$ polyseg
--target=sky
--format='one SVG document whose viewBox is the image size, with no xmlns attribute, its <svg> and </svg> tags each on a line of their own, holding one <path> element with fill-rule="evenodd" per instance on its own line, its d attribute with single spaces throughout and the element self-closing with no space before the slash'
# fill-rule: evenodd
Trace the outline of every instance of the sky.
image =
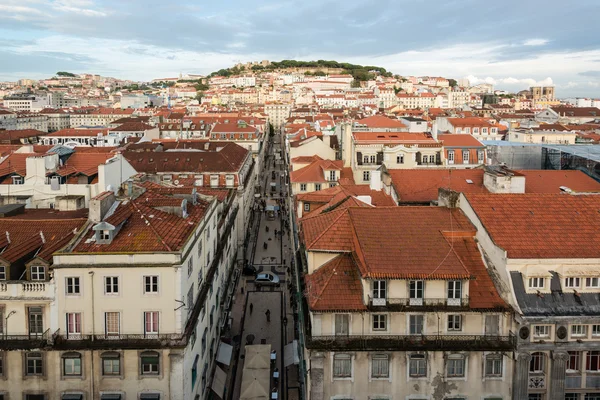
<svg viewBox="0 0 600 400">
<path fill-rule="evenodd" d="M 600 0 L 507 0 L 488 2 L 476 0 L 224 0 L 216 2 L 133 0 L 0 0 L 0 80 L 35 79 L 47 78 L 59 71 L 96 74 L 140 81 L 192 73 L 206 74 L 239 62 L 288 59 L 307 60 L 323 59 L 380 66 L 400 75 L 437 76 L 459 79 L 468 77 L 472 83 L 492 82 L 497 89 L 516 91 L 525 89 L 534 84 L 555 85 L 558 97 L 600 97 L 600 36 L 596 31 L 597 18 L 600 14 Z"/>
</svg>

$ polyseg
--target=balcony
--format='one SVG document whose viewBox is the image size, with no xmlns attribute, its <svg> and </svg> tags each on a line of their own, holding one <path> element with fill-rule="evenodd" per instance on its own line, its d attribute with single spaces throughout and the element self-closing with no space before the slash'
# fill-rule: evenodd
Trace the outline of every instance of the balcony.
<svg viewBox="0 0 600 400">
<path fill-rule="evenodd" d="M 44 333 L 40 334 L 18 335 L 0 334 L 0 349 L 5 350 L 39 349 L 47 347 L 50 343 L 49 342 L 49 330 L 46 330 Z"/>
<path fill-rule="evenodd" d="M 351 335 L 329 336 L 315 336 L 307 337 L 306 347 L 311 350 L 332 351 L 432 351 L 507 351 L 514 350 L 516 346 L 516 338 L 511 332 L 509 336 L 471 335 Z"/>
<path fill-rule="evenodd" d="M 469 308 L 469 298 L 460 298 L 456 299 L 452 298 L 387 298 L 383 299 L 369 297 L 368 307 L 370 311 L 405 311 L 418 310 L 423 311 L 447 309 L 450 310 L 464 310 Z"/>
<path fill-rule="evenodd" d="M 54 299 L 54 284 L 46 281 L 34 282 L 36 281 L 0 281 L 0 298 L 10 297 L 12 299 L 35 299 L 39 300 L 43 299 L 52 300 Z"/>
<path fill-rule="evenodd" d="M 54 344 L 54 348 L 60 350 L 110 349 L 155 349 L 169 347 L 185 347 L 185 342 L 183 334 L 117 334 L 113 335 L 99 334 L 66 334 L 59 330 L 52 335 Z"/>
</svg>

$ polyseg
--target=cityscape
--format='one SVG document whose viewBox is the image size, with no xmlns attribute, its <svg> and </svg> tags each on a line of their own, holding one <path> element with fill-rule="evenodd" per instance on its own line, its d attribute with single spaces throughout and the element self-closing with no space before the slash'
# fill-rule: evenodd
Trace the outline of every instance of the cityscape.
<svg viewBox="0 0 600 400">
<path fill-rule="evenodd" d="M 563 43 L 576 37 L 576 12 L 584 22 L 600 12 L 600 4 L 583 2 L 564 14 L 564 27 L 521 34 L 514 25 L 531 18 L 532 5 L 550 8 L 557 4 L 523 4 L 523 16 L 493 4 L 489 9 L 506 18 L 495 42 L 481 26 L 480 42 L 463 39 L 458 29 L 451 45 L 440 48 L 446 25 L 435 26 L 436 34 L 395 47 L 384 31 L 402 9 L 388 3 L 389 18 L 361 8 L 338 10 L 345 22 L 331 21 L 331 34 L 317 41 L 325 20 L 306 22 L 306 38 L 294 19 L 324 12 L 333 4 L 263 4 L 248 13 L 249 23 L 235 18 L 222 26 L 212 18 L 231 16 L 230 6 L 178 4 L 170 17 L 153 10 L 157 32 L 149 34 L 129 8 L 148 18 L 143 5 L 81 0 L 1 1 L 0 78 L 0 400 L 600 400 L 600 77 L 597 38 L 566 48 Z M 197 31 L 199 44 L 190 44 L 183 24 L 205 12 Z M 101 25 L 113 17 L 115 34 L 130 32 L 129 48 L 118 44 Z M 178 17 L 183 31 L 172 33 L 170 45 L 160 34 Z M 449 14 L 452 27 L 464 18 L 466 0 Z M 280 38 L 298 51 L 283 50 L 271 30 L 288 26 Z M 441 10 L 421 10 L 434 16 L 451 9 L 440 4 Z M 99 59 L 111 49 L 123 57 Z M 131 26 L 117 26 L 124 16 L 131 16 Z M 544 8 L 539 17 L 557 16 Z"/>
</svg>

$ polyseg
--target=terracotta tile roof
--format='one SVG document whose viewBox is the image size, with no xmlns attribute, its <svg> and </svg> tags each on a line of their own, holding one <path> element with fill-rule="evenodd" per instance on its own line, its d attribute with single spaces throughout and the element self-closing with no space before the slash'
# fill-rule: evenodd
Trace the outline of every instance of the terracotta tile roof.
<svg viewBox="0 0 600 400">
<path fill-rule="evenodd" d="M 584 117 L 595 118 L 600 117 L 600 109 L 596 107 L 577 107 L 559 106 L 555 106 L 550 108 L 561 116 L 572 117 Z"/>
<path fill-rule="evenodd" d="M 315 161 L 322 160 L 323 160 L 320 156 L 316 155 L 312 155 L 314 156 L 301 156 L 295 157 L 291 160 L 293 164 L 294 163 L 311 163 Z"/>
<path fill-rule="evenodd" d="M 483 184 L 484 170 L 476 168 L 472 169 L 450 169 L 440 168 L 438 169 L 399 169 L 387 171 L 392 180 L 392 184 L 398 195 L 400 203 L 427 203 L 438 199 L 438 188 L 447 188 L 458 192 L 469 193 L 489 193 Z M 468 178 L 472 183 L 467 182 Z"/>
<path fill-rule="evenodd" d="M 343 168 L 343 160 L 317 160 L 305 167 L 291 172 L 290 175 L 290 181 L 295 183 L 306 182 L 310 182 L 325 183 L 329 181 L 325 179 L 325 171 L 332 170 L 341 171 Z"/>
<path fill-rule="evenodd" d="M 126 151 L 122 154 L 130 163 L 137 172 L 153 173 L 164 172 L 178 172 L 182 173 L 189 172 L 238 172 L 246 159 L 249 151 L 238 145 L 230 142 L 231 143 L 221 143 L 216 149 L 211 145 L 212 151 L 174 151 L 150 152 Z M 128 149 L 136 149 L 149 146 L 154 149 L 158 144 L 144 144 L 130 146 Z"/>
<path fill-rule="evenodd" d="M 394 206 L 396 205 L 393 199 L 383 191 L 371 190 L 368 185 L 345 185 L 341 184 L 336 186 L 318 191 L 307 193 L 297 195 L 297 200 L 316 205 L 317 208 L 303 214 L 305 217 L 321 213 L 336 208 L 346 208 L 352 206 L 367 206 L 369 205 L 357 199 L 356 196 L 370 196 L 372 206 Z"/>
<path fill-rule="evenodd" d="M 600 195 L 537 194 L 466 194 L 467 200 L 488 233 L 496 245 L 507 251 L 509 259 L 535 259 L 600 258 Z"/>
<path fill-rule="evenodd" d="M 438 140 L 443 141 L 444 147 L 485 147 L 482 143 L 471 135 L 467 134 L 438 134 Z"/>
<path fill-rule="evenodd" d="M 78 173 L 88 176 L 96 175 L 98 172 L 98 166 L 106 163 L 106 161 L 114 157 L 115 155 L 111 153 L 81 153 L 75 152 L 65 161 L 64 165 L 59 168 L 56 172 L 58 175 L 65 176 Z"/>
<path fill-rule="evenodd" d="M 0 142 L 12 142 L 17 141 L 17 142 L 21 139 L 25 139 L 34 137 L 38 137 L 42 136 L 47 135 L 47 132 L 43 132 L 35 129 L 24 129 L 22 130 L 0 130 Z"/>
<path fill-rule="evenodd" d="M 448 122 L 455 127 L 489 127 L 492 125 L 485 118 L 473 117 L 468 117 L 464 118 L 448 118 Z"/>
<path fill-rule="evenodd" d="M 355 183 L 354 179 L 354 175 L 351 167 L 343 167 L 340 174 L 339 184 L 344 185 L 354 185 Z"/>
<path fill-rule="evenodd" d="M 254 126 L 242 125 L 235 123 L 218 123 L 213 126 L 211 133 L 254 133 L 258 130 Z"/>
<path fill-rule="evenodd" d="M 154 127 L 143 122 L 139 121 L 129 121 L 131 122 L 126 122 L 119 125 L 118 127 L 111 129 L 111 131 L 124 132 L 137 132 L 149 130 L 154 128 Z"/>
<path fill-rule="evenodd" d="M 96 253 L 168 252 L 180 250 L 186 242 L 193 231 L 203 218 L 208 207 L 209 203 L 199 200 L 195 206 L 189 202 L 187 203 L 188 218 L 183 218 L 175 214 L 159 210 L 157 207 L 181 205 L 183 199 L 168 200 L 163 196 L 149 191 L 136 199 L 122 202 L 111 216 L 107 218 L 106 222 L 114 226 L 123 225 L 110 244 L 97 244 L 94 239 L 96 234 L 91 228 L 73 250 L 74 253 L 84 253 L 89 252 Z"/>
<path fill-rule="evenodd" d="M 394 119 L 381 115 L 375 115 L 370 117 L 369 117 L 356 121 L 360 124 L 365 125 L 370 128 L 406 128 L 406 125 L 398 120 Z"/>
<path fill-rule="evenodd" d="M 52 254 L 67 244 L 87 222 L 87 210 L 64 212 L 46 209 L 26 210 L 21 214 L 0 218 L 0 230 L 4 251 L 0 254 L 0 258 L 12 263 L 19 261 L 27 262 L 36 256 L 52 264 Z"/>
<path fill-rule="evenodd" d="M 305 277 L 306 287 L 306 291 L 305 295 L 311 310 L 318 311 L 355 310 L 366 310 L 363 300 L 363 290 L 359 275 L 350 255 L 340 255 L 319 268 L 311 274 Z"/>
<path fill-rule="evenodd" d="M 26 175 L 26 158 L 34 156 L 38 156 L 41 154 L 31 153 L 12 153 L 7 156 L 0 164 L 0 176 L 4 176 L 9 175 L 14 173 L 19 175 L 23 177 Z"/>
<path fill-rule="evenodd" d="M 393 132 L 352 132 L 355 142 L 360 143 L 402 143 L 419 144 L 423 143 L 432 144 L 438 143 L 431 137 L 424 133 Z"/>
<path fill-rule="evenodd" d="M 517 170 L 518 173 L 526 177 L 525 184 L 525 193 L 562 193 L 561 187 L 567 187 L 576 192 L 600 192 L 600 183 L 595 180 L 583 172 L 578 170 Z"/>
</svg>

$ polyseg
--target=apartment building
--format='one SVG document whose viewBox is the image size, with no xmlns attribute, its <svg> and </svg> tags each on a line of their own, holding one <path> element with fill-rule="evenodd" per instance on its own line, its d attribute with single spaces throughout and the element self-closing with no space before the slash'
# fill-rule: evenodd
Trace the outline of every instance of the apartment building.
<svg viewBox="0 0 600 400">
<path fill-rule="evenodd" d="M 4 98 L 3 103 L 5 108 L 19 112 L 36 112 L 42 110 L 50 105 L 50 100 L 48 95 L 41 95 L 33 94 L 24 93 L 20 94 L 17 94 L 10 96 Z"/>
<path fill-rule="evenodd" d="M 306 217 L 301 222 L 302 260 L 305 273 L 305 299 L 309 314 L 305 329 L 306 334 L 307 386 L 311 399 L 402 399 L 421 400 L 444 399 L 511 399 L 513 362 L 512 353 L 517 342 L 512 330 L 512 311 L 496 290 L 474 241 L 475 229 L 462 212 L 439 207 L 349 207 Z"/>
<path fill-rule="evenodd" d="M 70 115 L 71 128 L 75 128 L 83 126 L 91 127 L 95 127 L 99 126 L 106 127 L 114 121 L 123 118 L 131 117 L 134 111 L 133 109 L 127 109 L 97 108 L 92 109 L 80 109 L 73 111 Z"/>
<path fill-rule="evenodd" d="M 501 140 L 502 138 L 496 125 L 491 123 L 486 118 L 472 117 L 460 118 L 438 117 L 434 123 L 433 131 L 440 133 L 465 134 L 473 135 L 477 140 Z"/>
<path fill-rule="evenodd" d="M 10 130 L 14 130 L 17 129 L 17 112 L 1 109 L 0 110 L 0 129 Z"/>
<path fill-rule="evenodd" d="M 18 112 L 16 120 L 17 124 L 16 129 L 20 130 L 27 129 L 34 129 L 45 132 L 48 132 L 48 127 L 49 119 L 47 115 L 42 114 L 38 113 L 22 112 Z"/>
<path fill-rule="evenodd" d="M 598 231 L 600 198 L 594 195 L 563 194 L 484 195 L 470 194 L 460 196 L 459 206 L 477 228 L 477 236 L 488 268 L 501 282 L 505 298 L 518 310 L 517 322 L 518 338 L 512 398 L 534 400 L 590 400 L 600 397 L 600 312 L 597 301 L 598 291 L 599 236 Z"/>
<path fill-rule="evenodd" d="M 265 104 L 264 111 L 267 116 L 267 122 L 273 125 L 274 129 L 280 129 L 285 125 L 286 121 L 290 116 L 292 106 L 291 104 L 281 103 L 274 102 Z"/>
<path fill-rule="evenodd" d="M 292 194 L 295 195 L 303 193 L 309 193 L 338 185 L 340 179 L 348 180 L 353 182 L 349 168 L 344 168 L 342 160 L 325 160 L 315 155 L 316 160 L 303 167 L 290 172 L 290 181 Z M 298 157 L 301 158 L 310 158 L 308 157 Z"/>
<path fill-rule="evenodd" d="M 45 108 L 39 113 L 47 116 L 48 132 L 53 132 L 61 130 L 70 128 L 70 116 L 68 112 L 64 110 L 60 109 Z"/>
<path fill-rule="evenodd" d="M 487 162 L 487 153 L 485 145 L 471 135 L 463 134 L 444 134 L 438 135 L 438 139 L 443 143 L 445 155 L 446 166 L 453 168 L 472 168 L 478 165 L 485 165 Z"/>
</svg>

